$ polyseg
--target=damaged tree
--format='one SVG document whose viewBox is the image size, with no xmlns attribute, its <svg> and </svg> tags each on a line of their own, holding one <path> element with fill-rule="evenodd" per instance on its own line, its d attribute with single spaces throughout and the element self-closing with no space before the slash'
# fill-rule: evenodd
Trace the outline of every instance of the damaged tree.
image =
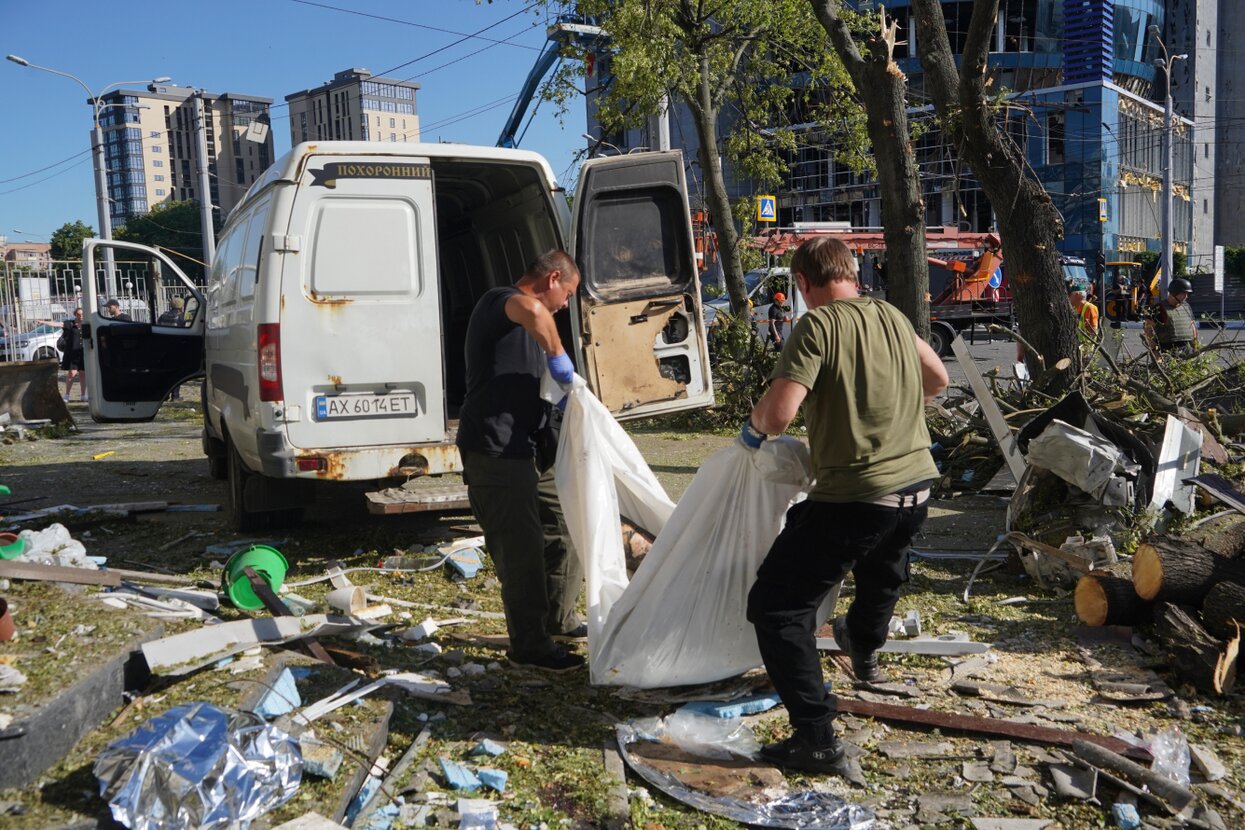
<svg viewBox="0 0 1245 830">
<path fill-rule="evenodd" d="M 987 91 L 988 56 L 996 29 L 999 0 L 975 0 L 958 71 L 949 42 L 941 3 L 936 0 L 911 0 L 918 30 L 917 47 L 926 82 L 944 129 L 982 187 L 996 215 L 1017 316 L 1023 336 L 1042 354 L 1048 367 L 1067 357 L 1079 368 L 1080 358 L 1077 346 L 1076 321 L 1067 302 L 1057 244 L 1063 237 L 1063 220 L 1047 192 L 1028 167 L 1022 151 L 997 124 L 995 106 Z M 1051 389 L 1067 389 L 1076 373 L 1065 371 L 1051 377 Z M 1030 354 L 1030 369 L 1036 372 L 1039 367 Z"/>
<path fill-rule="evenodd" d="M 929 273 L 925 234 L 925 208 L 907 118 L 907 79 L 893 59 L 898 24 L 886 16 L 884 7 L 877 10 L 877 28 L 863 39 L 863 54 L 840 10 L 840 0 L 810 0 L 815 14 L 827 32 L 842 63 L 851 78 L 867 117 L 866 127 L 876 161 L 889 278 L 886 297 L 912 322 L 919 336 L 928 340 L 930 332 L 929 301 Z"/>
<path fill-rule="evenodd" d="M 1075 590 L 1074 605 L 1078 618 L 1087 625 L 1094 626 L 1115 625 L 1130 626 L 1150 621 L 1153 604 L 1138 596 L 1131 580 L 1106 573 L 1094 572 L 1080 577 Z"/>
<path fill-rule="evenodd" d="M 1176 605 L 1161 603 L 1156 610 L 1156 629 L 1171 658 L 1177 676 L 1191 683 L 1200 690 L 1223 695 L 1231 692 L 1235 683 L 1240 641 L 1239 632 L 1225 642 L 1215 639 L 1191 616 Z"/>
<path fill-rule="evenodd" d="M 1133 580 L 1138 596 L 1148 600 L 1160 600 L 1199 607 L 1207 594 L 1216 584 L 1226 581 L 1245 585 L 1245 560 L 1231 558 L 1218 554 L 1198 543 L 1172 536 L 1155 536 L 1139 545 L 1133 563 Z"/>
</svg>

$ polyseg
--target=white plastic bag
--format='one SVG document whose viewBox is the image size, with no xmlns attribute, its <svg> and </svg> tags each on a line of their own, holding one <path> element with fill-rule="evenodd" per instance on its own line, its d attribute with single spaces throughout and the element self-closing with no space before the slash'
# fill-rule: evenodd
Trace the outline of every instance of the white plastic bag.
<svg viewBox="0 0 1245 830">
<path fill-rule="evenodd" d="M 746 600 L 760 563 L 781 528 L 787 506 L 807 488 L 811 476 L 808 448 L 790 437 L 771 440 L 753 453 L 735 444 L 707 459 L 672 514 L 668 498 L 627 435 L 578 377 L 569 398 L 560 438 L 556 477 L 559 495 L 573 541 L 585 565 L 591 682 L 600 685 L 624 685 L 646 688 L 713 682 L 762 665 L 752 625 L 746 621 Z M 620 512 L 657 536 L 653 546 L 628 586 L 618 520 Z"/>
</svg>

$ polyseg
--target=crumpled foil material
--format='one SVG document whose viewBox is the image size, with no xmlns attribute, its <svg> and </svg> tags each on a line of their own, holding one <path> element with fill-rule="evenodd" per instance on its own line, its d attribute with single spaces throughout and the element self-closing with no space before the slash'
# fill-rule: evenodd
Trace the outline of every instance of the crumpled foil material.
<svg viewBox="0 0 1245 830">
<path fill-rule="evenodd" d="M 235 823 L 244 830 L 253 820 L 293 797 L 300 786 L 303 762 L 298 741 L 253 713 L 226 710 L 205 702 L 178 705 L 144 723 L 136 731 L 107 745 L 95 762 L 94 772 L 100 784 L 100 795 L 108 801 L 114 819 L 132 830 L 163 830 L 225 827 Z"/>
<path fill-rule="evenodd" d="M 793 791 L 775 795 L 765 802 L 757 803 L 729 796 L 716 796 L 690 788 L 673 776 L 647 764 L 643 758 L 630 752 L 629 748 L 638 742 L 662 740 L 671 737 L 666 728 L 668 719 L 643 719 L 615 725 L 618 744 L 625 762 L 648 783 L 673 798 L 698 810 L 729 818 L 751 826 L 789 830 L 873 830 L 876 816 L 868 808 L 847 802 L 830 793 L 812 790 Z M 742 724 L 737 731 L 749 733 L 747 737 L 755 742 L 750 729 Z"/>
</svg>

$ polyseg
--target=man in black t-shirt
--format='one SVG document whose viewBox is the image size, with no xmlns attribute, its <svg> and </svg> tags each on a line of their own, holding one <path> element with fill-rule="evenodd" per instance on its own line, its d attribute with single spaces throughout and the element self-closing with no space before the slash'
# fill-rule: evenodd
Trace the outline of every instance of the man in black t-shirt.
<svg viewBox="0 0 1245 830">
<path fill-rule="evenodd" d="M 551 423 L 552 407 L 540 397 L 540 382 L 546 370 L 563 386 L 572 382 L 574 367 L 562 344 L 553 315 L 567 306 L 581 279 L 570 255 L 554 249 L 533 262 L 514 286 L 489 289 L 478 301 L 469 320 L 466 337 L 466 397 L 461 408 L 457 438 L 471 507 L 484 532 L 486 546 L 499 576 L 510 642 L 510 662 L 551 671 L 567 671 L 584 666 L 585 660 L 554 641 L 584 641 L 587 630 L 574 611 L 582 583 L 582 566 L 570 547 L 552 474 L 556 437 Z"/>
</svg>

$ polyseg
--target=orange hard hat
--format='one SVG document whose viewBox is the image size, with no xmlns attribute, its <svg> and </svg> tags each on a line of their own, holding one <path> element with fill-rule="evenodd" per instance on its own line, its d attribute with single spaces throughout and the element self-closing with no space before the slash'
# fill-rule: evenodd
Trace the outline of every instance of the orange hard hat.
<svg viewBox="0 0 1245 830">
<path fill-rule="evenodd" d="M 773 296 L 774 302 L 781 303 L 785 302 L 786 298 L 785 294 L 782 292 L 776 292 Z"/>
</svg>

